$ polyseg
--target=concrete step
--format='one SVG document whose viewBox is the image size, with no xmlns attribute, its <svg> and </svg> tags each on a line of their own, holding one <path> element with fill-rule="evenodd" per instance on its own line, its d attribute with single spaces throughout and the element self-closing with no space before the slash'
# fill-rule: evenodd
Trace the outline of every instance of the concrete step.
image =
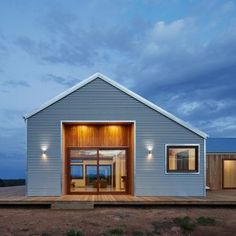
<svg viewBox="0 0 236 236">
<path fill-rule="evenodd" d="M 94 209 L 94 204 L 93 202 L 77 201 L 54 201 L 56 202 L 52 202 L 51 207 L 51 209 L 71 210 L 84 209 Z"/>
</svg>

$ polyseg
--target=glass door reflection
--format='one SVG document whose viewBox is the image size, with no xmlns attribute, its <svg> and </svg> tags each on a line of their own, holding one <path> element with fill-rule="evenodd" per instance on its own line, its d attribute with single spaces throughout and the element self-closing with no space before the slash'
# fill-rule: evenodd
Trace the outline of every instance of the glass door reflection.
<svg viewBox="0 0 236 236">
<path fill-rule="evenodd" d="M 97 180 L 97 165 L 98 161 L 97 156 L 97 150 L 89 149 L 84 150 L 82 149 L 71 149 L 70 152 L 70 192 L 97 192 L 97 188 L 96 187 L 95 188 L 93 183 Z"/>
<path fill-rule="evenodd" d="M 125 192 L 126 190 L 127 180 L 126 159 L 126 150 L 115 150 L 111 149 L 113 150 L 99 150 L 99 177 L 100 181 L 99 190 L 101 192 Z"/>
<path fill-rule="evenodd" d="M 69 159 L 70 163 L 69 167 L 70 183 L 70 193 L 81 192 L 95 193 L 98 192 L 125 192 L 127 184 L 127 157 L 125 149 L 78 149 L 80 148 L 68 150 L 70 154 Z"/>
</svg>

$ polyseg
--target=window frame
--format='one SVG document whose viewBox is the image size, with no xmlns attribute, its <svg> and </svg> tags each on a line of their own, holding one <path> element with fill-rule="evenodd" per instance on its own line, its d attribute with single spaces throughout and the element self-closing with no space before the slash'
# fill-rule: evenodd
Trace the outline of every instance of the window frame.
<svg viewBox="0 0 236 236">
<path fill-rule="evenodd" d="M 194 174 L 192 175 L 196 174 L 200 174 L 200 144 L 165 144 L 165 174 Z M 195 166 L 196 166 L 195 170 L 184 171 L 174 170 L 169 170 L 169 161 L 168 152 L 169 148 L 194 148 L 195 150 L 196 157 L 195 162 Z"/>
</svg>

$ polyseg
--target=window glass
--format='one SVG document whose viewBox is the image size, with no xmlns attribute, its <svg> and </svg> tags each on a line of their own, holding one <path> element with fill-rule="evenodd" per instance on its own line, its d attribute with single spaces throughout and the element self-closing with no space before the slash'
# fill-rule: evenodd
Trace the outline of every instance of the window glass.
<svg viewBox="0 0 236 236">
<path fill-rule="evenodd" d="M 97 150 L 83 150 L 74 149 L 70 150 L 70 157 L 73 158 L 81 158 L 92 159 L 96 159 L 97 157 Z"/>
<path fill-rule="evenodd" d="M 167 149 L 167 171 L 170 172 L 197 172 L 198 170 L 198 147 L 196 146 L 168 146 Z"/>
<path fill-rule="evenodd" d="M 71 165 L 71 178 L 74 179 L 82 179 L 83 177 L 83 166 L 81 165 Z"/>
</svg>

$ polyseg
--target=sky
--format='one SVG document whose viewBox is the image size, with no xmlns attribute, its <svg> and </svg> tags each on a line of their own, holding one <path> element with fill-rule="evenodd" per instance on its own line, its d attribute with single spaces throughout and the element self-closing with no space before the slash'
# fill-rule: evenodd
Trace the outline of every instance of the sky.
<svg viewBox="0 0 236 236">
<path fill-rule="evenodd" d="M 100 72 L 130 89 L 206 133 L 211 137 L 221 137 L 228 138 L 236 137 L 236 1 L 220 0 L 184 0 L 119 0 L 108 0 L 90 1 L 70 0 L 66 1 L 36 0 L 0 0 L 0 7 L 0 164 L 0 178 L 18 178 L 25 176 L 26 156 L 26 126 L 23 120 L 22 116 L 65 90 L 96 72 Z"/>
</svg>

